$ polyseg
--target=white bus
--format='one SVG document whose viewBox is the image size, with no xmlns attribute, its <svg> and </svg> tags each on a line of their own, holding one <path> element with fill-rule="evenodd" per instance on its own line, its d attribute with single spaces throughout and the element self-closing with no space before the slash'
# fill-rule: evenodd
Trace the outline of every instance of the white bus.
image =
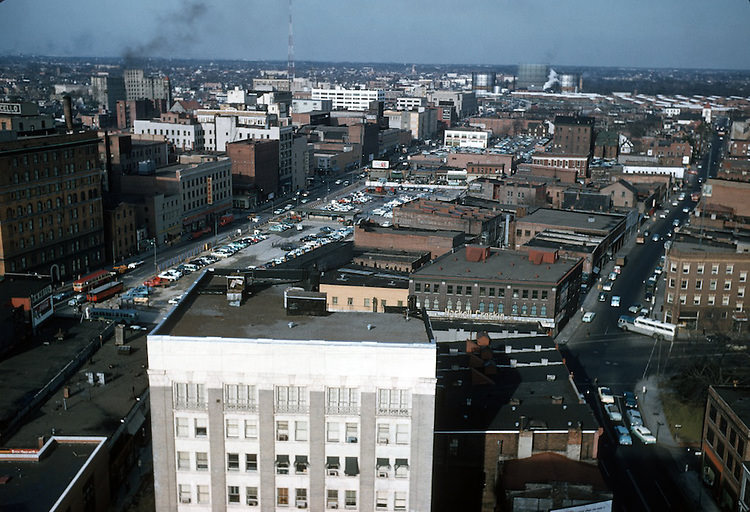
<svg viewBox="0 0 750 512">
<path fill-rule="evenodd" d="M 618 320 L 618 327 L 624 330 L 630 331 L 661 339 L 672 341 L 675 339 L 677 332 L 677 326 L 673 324 L 651 319 L 643 316 L 633 317 L 622 315 Z"/>
</svg>

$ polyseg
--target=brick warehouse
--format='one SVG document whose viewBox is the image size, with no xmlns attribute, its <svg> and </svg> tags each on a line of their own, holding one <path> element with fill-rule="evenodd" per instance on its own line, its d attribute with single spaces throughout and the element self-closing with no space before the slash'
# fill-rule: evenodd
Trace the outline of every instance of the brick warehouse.
<svg viewBox="0 0 750 512">
<path fill-rule="evenodd" d="M 373 223 L 362 222 L 355 228 L 354 239 L 355 247 L 359 249 L 377 249 L 390 251 L 394 250 L 420 252 L 429 251 L 433 259 L 448 252 L 464 243 L 465 234 L 461 231 L 448 231 L 416 229 L 402 229 L 390 227 L 382 227 Z"/>
</svg>

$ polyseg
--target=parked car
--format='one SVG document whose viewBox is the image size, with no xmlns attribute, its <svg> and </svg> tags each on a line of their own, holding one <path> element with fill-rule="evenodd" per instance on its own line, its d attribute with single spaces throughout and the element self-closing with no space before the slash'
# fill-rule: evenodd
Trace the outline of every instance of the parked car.
<svg viewBox="0 0 750 512">
<path fill-rule="evenodd" d="M 175 304 L 173 305 L 179 304 L 183 297 L 183 294 L 176 296 L 169 299 L 168 302 L 170 304 Z"/>
<path fill-rule="evenodd" d="M 603 404 L 610 404 L 614 403 L 614 396 L 610 388 L 602 386 L 598 388 L 598 392 L 600 400 Z"/>
<path fill-rule="evenodd" d="M 619 307 L 620 305 L 620 297 L 615 295 L 616 296 L 612 296 L 611 301 L 611 306 L 614 307 Z"/>
<path fill-rule="evenodd" d="M 624 445 L 628 446 L 632 445 L 632 439 L 628 431 L 625 427 L 621 425 L 615 426 L 615 431 L 618 438 L 618 442 L 620 445 Z"/>
<path fill-rule="evenodd" d="M 652 237 L 651 240 L 655 242 L 658 242 L 660 239 L 660 235 L 655 233 Z"/>
<path fill-rule="evenodd" d="M 615 281 L 617 278 L 619 274 L 618 272 L 614 272 L 614 271 L 610 273 L 608 277 L 610 281 Z"/>
<path fill-rule="evenodd" d="M 614 422 L 618 422 L 622 421 L 622 415 L 616 403 L 605 404 L 604 408 L 606 412 L 610 419 Z"/>
<path fill-rule="evenodd" d="M 639 411 L 635 409 L 627 409 L 626 415 L 631 426 L 643 425 L 642 417 Z"/>
<path fill-rule="evenodd" d="M 629 312 L 635 314 L 633 315 L 637 315 L 641 308 L 641 305 L 637 303 L 632 305 L 628 308 L 628 310 Z"/>
<path fill-rule="evenodd" d="M 78 294 L 73 297 L 68 301 L 68 305 L 71 306 L 76 306 L 82 304 L 86 302 L 86 295 L 84 294 Z"/>
<path fill-rule="evenodd" d="M 595 312 L 591 311 L 584 313 L 581 320 L 581 321 L 585 323 L 591 323 L 593 320 L 595 316 Z"/>
<path fill-rule="evenodd" d="M 637 402 L 636 397 L 634 393 L 630 391 L 625 391 L 623 394 L 624 401 L 626 408 L 636 408 L 637 406 Z"/>
<path fill-rule="evenodd" d="M 605 291 L 611 291 L 612 289 L 613 283 L 612 281 L 608 281 L 603 285 L 602 289 Z"/>
<path fill-rule="evenodd" d="M 143 260 L 139 260 L 141 261 L 132 262 L 127 265 L 128 269 L 134 269 L 144 264 L 144 262 Z"/>
<path fill-rule="evenodd" d="M 655 444 L 657 440 L 655 436 L 651 432 L 649 429 L 642 425 L 636 425 L 631 428 L 634 435 L 638 438 L 645 444 Z"/>
<path fill-rule="evenodd" d="M 605 302 L 607 299 L 607 294 L 604 292 L 600 292 L 598 297 L 598 301 L 601 302 Z"/>
</svg>

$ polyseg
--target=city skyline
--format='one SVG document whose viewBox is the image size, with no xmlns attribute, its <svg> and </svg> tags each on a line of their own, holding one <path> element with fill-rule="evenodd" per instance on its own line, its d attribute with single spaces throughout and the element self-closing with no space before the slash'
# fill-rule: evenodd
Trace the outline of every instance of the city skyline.
<svg viewBox="0 0 750 512">
<path fill-rule="evenodd" d="M 339 0 L 295 2 L 293 7 L 295 56 L 298 61 L 437 64 L 512 65 L 530 61 L 561 66 L 598 66 L 674 68 L 750 69 L 750 55 L 735 50 L 750 46 L 750 34 L 745 28 L 750 17 L 750 3 L 735 1 L 718 8 L 710 3 L 693 0 L 679 2 L 671 0 L 654 4 L 643 1 L 629 3 L 627 12 L 618 12 L 611 6 L 587 0 L 573 0 L 558 5 L 540 0 L 521 3 L 504 1 L 461 10 L 445 0 L 424 4 L 401 5 L 391 0 L 356 7 Z M 112 2 L 99 3 L 86 0 L 74 11 L 48 0 L 38 0 L 33 7 L 16 1 L 0 3 L 0 29 L 6 37 L 0 43 L 0 53 L 95 57 L 160 57 L 204 59 L 287 60 L 288 4 L 281 1 L 273 3 L 226 1 L 220 10 L 198 2 L 179 3 L 173 0 L 160 3 L 157 10 L 142 0 L 130 3 L 127 11 L 116 11 Z M 93 29 L 77 29 L 78 21 Z"/>
</svg>

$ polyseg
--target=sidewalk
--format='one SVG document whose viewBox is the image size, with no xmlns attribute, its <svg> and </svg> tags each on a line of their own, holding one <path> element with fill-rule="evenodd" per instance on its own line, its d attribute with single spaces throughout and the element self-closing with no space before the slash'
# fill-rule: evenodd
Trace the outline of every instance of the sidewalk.
<svg viewBox="0 0 750 512">
<path fill-rule="evenodd" d="M 637 382 L 635 391 L 638 397 L 638 403 L 645 426 L 657 437 L 657 444 L 668 451 L 672 459 L 673 464 L 672 473 L 675 477 L 675 481 L 682 489 L 685 496 L 697 506 L 697 510 L 706 511 L 721 511 L 702 482 L 700 474 L 700 458 L 676 441 L 672 435 L 668 422 L 663 410 L 658 382 L 656 376 L 650 376 Z"/>
</svg>

